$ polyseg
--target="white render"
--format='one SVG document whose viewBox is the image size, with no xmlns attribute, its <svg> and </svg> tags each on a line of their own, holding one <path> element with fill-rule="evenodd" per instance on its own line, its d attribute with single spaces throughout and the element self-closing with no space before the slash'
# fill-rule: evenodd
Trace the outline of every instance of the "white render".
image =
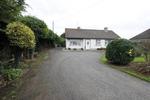
<svg viewBox="0 0 150 100">
<path fill-rule="evenodd" d="M 66 39 L 66 48 L 69 49 L 87 49 L 85 50 L 92 49 L 94 50 L 102 48 L 106 48 L 106 47 L 108 44 L 110 40 L 98 39 Z"/>
</svg>

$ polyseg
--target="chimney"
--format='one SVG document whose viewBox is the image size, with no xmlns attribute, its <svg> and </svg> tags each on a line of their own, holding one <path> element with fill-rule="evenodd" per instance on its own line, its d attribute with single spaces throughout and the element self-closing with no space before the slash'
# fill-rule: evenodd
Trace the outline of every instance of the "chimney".
<svg viewBox="0 0 150 100">
<path fill-rule="evenodd" d="M 108 27 L 104 27 L 104 31 L 107 32 L 108 32 Z"/>
<path fill-rule="evenodd" d="M 77 29 L 82 29 L 79 27 L 77 27 Z"/>
</svg>

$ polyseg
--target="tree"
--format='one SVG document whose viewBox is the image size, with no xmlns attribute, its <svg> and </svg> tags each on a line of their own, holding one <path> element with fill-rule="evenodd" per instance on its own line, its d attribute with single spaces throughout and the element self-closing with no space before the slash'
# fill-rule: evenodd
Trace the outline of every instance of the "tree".
<svg viewBox="0 0 150 100">
<path fill-rule="evenodd" d="M 9 42 L 4 30 L 0 30 L 0 62 L 3 61 L 5 61 L 11 58 L 11 52 L 9 48 Z"/>
<path fill-rule="evenodd" d="M 23 24 L 19 22 L 13 22 L 9 24 L 8 23 L 6 30 L 6 35 L 7 35 L 10 42 L 11 47 L 12 46 L 14 54 L 15 60 L 15 66 L 18 66 L 20 58 L 21 58 L 21 56 L 23 49 L 28 48 L 34 48 L 35 44 L 35 37 L 33 32 L 30 28 Z"/>
<path fill-rule="evenodd" d="M 54 37 L 55 33 L 51 30 L 49 28 L 48 37 L 47 35 L 47 40 L 48 44 L 52 47 L 54 47 L 55 43 L 55 38 Z"/>
<path fill-rule="evenodd" d="M 54 34 L 53 37 L 54 41 L 57 46 L 64 46 L 65 44 L 65 39 L 61 37 L 56 34 Z"/>
<path fill-rule="evenodd" d="M 21 17 L 20 16 L 19 21 L 23 23 L 29 27 L 34 31 L 36 39 L 36 49 L 40 50 L 39 49 L 41 45 L 44 45 L 42 44 L 43 42 L 43 41 L 45 38 L 46 40 L 49 34 L 48 33 L 49 31 L 47 26 L 45 22 L 33 16 L 23 16 L 25 17 Z M 42 43 L 40 43 L 41 41 Z"/>
<path fill-rule="evenodd" d="M 48 28 L 45 22 L 44 21 L 37 18 L 33 16 L 23 16 L 25 17 L 21 17 L 20 16 L 19 21 L 23 23 L 32 29 L 39 39 L 40 38 L 46 38 L 48 34 Z"/>
<path fill-rule="evenodd" d="M 1 59 L 3 59 L 3 60 L 7 58 L 7 57 L 10 58 L 7 56 L 10 56 L 8 52 L 10 52 L 8 39 L 5 33 L 6 25 L 12 21 L 13 21 L 17 18 L 16 17 L 20 16 L 22 11 L 25 11 L 25 7 L 26 5 L 24 1 L 25 0 L 0 0 L 0 42 L 1 42 L 0 44 L 1 54 L 4 55 L 6 55 L 2 57 L 1 55 Z M 1 51 L 2 49 L 4 52 L 5 53 L 1 53 L 3 52 Z"/>
<path fill-rule="evenodd" d="M 65 47 L 66 44 L 65 39 L 65 33 L 63 33 L 63 35 L 62 33 L 60 37 L 62 38 L 61 41 L 61 46 Z"/>
<path fill-rule="evenodd" d="M 64 33 L 60 35 L 60 37 L 65 38 L 65 33 Z"/>
<path fill-rule="evenodd" d="M 138 44 L 142 47 L 142 51 L 145 58 L 146 62 L 150 63 L 150 41 L 148 40 L 144 40 L 146 41 L 142 41 Z"/>
<path fill-rule="evenodd" d="M 21 11 L 25 11 L 25 7 L 26 5 L 24 0 L 0 0 L 0 28 L 4 28 L 5 30 L 5 26 L 10 22 L 14 20 L 15 20 L 16 17 L 20 15 L 21 15 Z"/>
</svg>

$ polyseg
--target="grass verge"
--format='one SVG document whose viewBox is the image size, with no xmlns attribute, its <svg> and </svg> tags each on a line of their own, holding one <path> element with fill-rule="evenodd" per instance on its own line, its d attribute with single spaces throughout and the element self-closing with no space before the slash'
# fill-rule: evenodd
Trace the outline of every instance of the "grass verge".
<svg viewBox="0 0 150 100">
<path fill-rule="evenodd" d="M 107 60 L 104 55 L 102 57 L 101 55 L 100 61 L 101 63 L 106 64 L 112 68 L 116 69 L 123 72 L 135 77 L 145 81 L 150 82 L 150 76 L 142 74 L 138 72 L 129 66 L 122 66 L 112 65 L 107 62 Z M 133 62 L 135 63 L 144 62 L 146 61 L 142 59 L 145 59 L 142 57 L 139 57 L 135 58 Z"/>
</svg>

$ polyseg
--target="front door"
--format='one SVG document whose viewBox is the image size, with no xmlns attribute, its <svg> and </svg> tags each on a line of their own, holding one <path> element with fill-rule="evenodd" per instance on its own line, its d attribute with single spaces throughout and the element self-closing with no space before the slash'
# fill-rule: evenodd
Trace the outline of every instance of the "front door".
<svg viewBox="0 0 150 100">
<path fill-rule="evenodd" d="M 90 40 L 86 40 L 86 49 L 90 49 L 90 44 L 91 46 Z"/>
</svg>

